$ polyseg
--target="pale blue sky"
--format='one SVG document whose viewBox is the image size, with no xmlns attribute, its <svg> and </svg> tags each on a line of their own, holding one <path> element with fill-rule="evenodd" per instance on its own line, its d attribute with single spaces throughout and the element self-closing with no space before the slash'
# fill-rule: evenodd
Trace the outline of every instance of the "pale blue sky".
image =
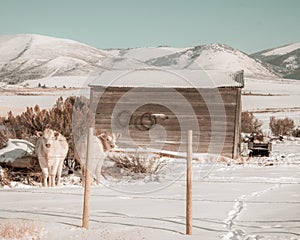
<svg viewBox="0 0 300 240">
<path fill-rule="evenodd" d="M 252 53 L 263 49 L 270 48 L 300 41 L 300 0 L 184 0 L 105 0 L 48 0 L 0 0 L 0 34 L 32 33 L 73 39 L 99 48 L 114 48 L 141 47 L 165 45 L 177 47 L 184 47 L 210 43 L 224 43 L 247 53 Z"/>
</svg>

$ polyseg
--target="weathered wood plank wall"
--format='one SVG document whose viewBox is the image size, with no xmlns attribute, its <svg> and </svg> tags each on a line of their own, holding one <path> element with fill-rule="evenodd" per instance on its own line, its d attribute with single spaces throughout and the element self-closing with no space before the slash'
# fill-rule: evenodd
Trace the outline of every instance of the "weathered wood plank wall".
<svg viewBox="0 0 300 240">
<path fill-rule="evenodd" d="M 223 155 L 230 157 L 238 157 L 238 152 L 240 119 L 241 103 L 240 88 L 229 87 L 210 89 L 180 89 L 136 88 L 127 88 L 109 87 L 105 89 L 100 87 L 91 87 L 91 105 L 96 114 L 96 127 L 100 128 L 104 131 L 121 131 L 128 127 L 131 139 L 133 139 L 135 144 L 141 146 L 147 146 L 152 142 L 151 147 L 155 147 L 154 141 L 159 145 L 161 141 L 159 133 L 155 135 L 154 139 L 149 136 L 149 127 L 153 132 L 157 123 L 164 128 L 166 135 L 165 143 L 163 148 L 167 150 L 178 151 L 185 151 L 185 144 L 179 144 L 185 142 L 185 131 L 190 129 L 193 130 L 195 147 L 194 151 L 201 152 L 211 152 L 215 149 Z M 121 147 L 134 147 L 125 135 L 119 145 Z M 157 117 L 152 118 L 150 114 L 156 114 Z"/>
</svg>

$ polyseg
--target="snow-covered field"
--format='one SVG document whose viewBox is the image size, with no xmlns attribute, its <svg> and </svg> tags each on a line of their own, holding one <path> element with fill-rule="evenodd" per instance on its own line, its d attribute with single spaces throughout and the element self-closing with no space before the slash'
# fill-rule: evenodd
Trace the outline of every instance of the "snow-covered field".
<svg viewBox="0 0 300 240">
<path fill-rule="evenodd" d="M 300 126 L 300 80 L 266 80 L 246 78 L 244 91 L 247 93 L 251 92 L 254 95 L 244 95 L 242 98 L 242 107 L 243 111 L 252 111 L 256 117 L 264 122 L 263 129 L 267 132 L 270 116 L 276 116 L 277 118 L 288 117 L 294 119 L 296 126 Z"/>
<path fill-rule="evenodd" d="M 26 107 L 34 107 L 37 103 L 42 108 L 48 109 L 52 108 L 58 98 L 61 96 L 65 99 L 69 96 L 78 96 L 82 95 L 89 98 L 89 87 L 88 89 L 89 77 L 67 77 L 57 77 L 45 78 L 37 80 L 33 80 L 27 81 L 19 85 L 3 85 L 1 90 L 1 84 L 0 87 L 0 116 L 6 116 L 9 111 L 12 111 L 15 115 L 27 110 Z M 48 88 L 36 88 L 39 84 L 42 86 L 44 85 Z M 27 87 L 22 87 L 27 84 Z"/>
<path fill-rule="evenodd" d="M 193 167 L 193 236 L 185 236 L 185 175 L 182 171 L 185 166 L 184 160 L 178 160 L 168 165 L 170 173 L 167 177 L 161 176 L 158 181 L 151 181 L 113 182 L 109 180 L 102 179 L 103 185 L 93 186 L 92 190 L 90 220 L 90 230 L 80 229 L 81 223 L 83 200 L 83 188 L 76 186 L 66 186 L 54 188 L 25 187 L 19 184 L 19 188 L 2 188 L 0 192 L 1 203 L 0 212 L 0 222 L 18 219 L 32 220 L 43 229 L 43 239 L 173 239 L 286 239 L 300 239 L 300 151 L 299 138 L 298 140 L 275 144 L 272 158 L 266 159 L 254 159 L 249 164 L 228 166 L 223 164 L 194 162 Z M 263 161 L 273 162 L 273 166 L 262 166 Z"/>
<path fill-rule="evenodd" d="M 23 219 L 29 219 L 40 225 L 44 229 L 42 239 L 195 239 L 281 239 L 300 239 L 300 139 L 276 144 L 273 147 L 273 155 L 269 158 L 262 158 L 252 159 L 249 164 L 241 165 L 228 165 L 211 162 L 202 163 L 195 161 L 193 167 L 194 174 L 193 197 L 193 235 L 189 237 L 185 236 L 185 176 L 184 172 L 185 164 L 184 160 L 171 161 L 168 167 L 167 174 L 162 174 L 156 178 L 128 182 L 124 181 L 118 182 L 102 178 L 102 185 L 92 187 L 90 222 L 90 231 L 80 228 L 81 222 L 83 199 L 83 188 L 76 186 L 68 185 L 52 189 L 48 188 L 32 187 L 16 184 L 14 188 L 0 188 L 0 223 L 10 220 Z M 279 117 L 284 116 L 292 117 L 299 126 L 300 100 L 300 81 L 280 81 L 252 79 L 246 79 L 245 91 L 254 95 L 243 95 L 243 110 L 249 110 L 254 111 L 256 116 L 264 121 L 264 129 L 267 129 L 270 115 Z M 15 113 L 20 113 L 27 106 L 38 104 L 42 107 L 51 108 L 59 96 L 79 95 L 83 93 L 88 97 L 88 88 L 84 89 L 58 90 L 46 93 L 36 92 L 30 95 L 14 94 L 0 94 L 0 116 L 5 115 L 7 111 L 11 110 Z M 69 78 L 56 78 L 53 86 L 60 84 L 70 87 L 72 83 Z M 42 80 L 30 83 L 33 87 Z M 45 83 L 49 83 L 49 79 L 44 79 Z M 77 79 L 78 83 L 80 88 L 81 81 Z"/>
</svg>

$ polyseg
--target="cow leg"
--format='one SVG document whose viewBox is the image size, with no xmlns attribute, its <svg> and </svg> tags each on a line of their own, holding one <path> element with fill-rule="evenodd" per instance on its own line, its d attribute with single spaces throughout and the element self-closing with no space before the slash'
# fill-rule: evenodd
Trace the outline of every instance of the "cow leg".
<svg viewBox="0 0 300 240">
<path fill-rule="evenodd" d="M 49 175 L 50 175 L 49 180 L 50 180 L 49 183 L 50 187 L 55 187 L 55 181 L 57 170 L 58 167 L 55 165 L 51 167 Z"/>
<path fill-rule="evenodd" d="M 49 185 L 50 187 L 54 187 L 55 185 L 55 174 L 50 174 L 49 179 Z"/>
<path fill-rule="evenodd" d="M 57 176 L 57 186 L 60 186 L 61 184 L 61 176 L 64 162 L 64 158 L 63 160 L 61 160 L 59 167 L 58 165 Z"/>
<path fill-rule="evenodd" d="M 48 187 L 48 176 L 50 175 L 46 174 L 43 174 L 43 187 Z"/>
<path fill-rule="evenodd" d="M 99 161 L 98 164 L 97 164 L 95 173 L 96 175 L 96 181 L 97 185 L 100 184 L 100 179 L 101 175 L 102 163 L 101 165 Z"/>
<path fill-rule="evenodd" d="M 43 182 L 42 183 L 43 187 L 47 187 L 48 185 L 47 181 L 48 182 L 49 171 L 48 173 L 48 168 L 42 168 L 42 177 L 43 181 L 42 179 Z"/>
</svg>

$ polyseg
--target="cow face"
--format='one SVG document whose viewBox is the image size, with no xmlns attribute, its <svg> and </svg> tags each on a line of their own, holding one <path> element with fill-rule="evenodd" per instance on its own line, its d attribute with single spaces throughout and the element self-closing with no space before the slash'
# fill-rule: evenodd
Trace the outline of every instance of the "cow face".
<svg viewBox="0 0 300 240">
<path fill-rule="evenodd" d="M 57 140 L 59 135 L 60 134 L 56 131 L 49 129 L 45 129 L 42 133 L 38 133 L 38 136 L 40 136 L 42 144 L 43 144 L 43 146 L 49 149 L 53 143 L 53 141 Z"/>
<path fill-rule="evenodd" d="M 115 134 L 109 133 L 102 133 L 97 137 L 101 140 L 104 150 L 104 151 L 108 151 L 116 147 L 116 143 L 118 139 L 119 139 L 121 135 L 119 134 L 116 136 Z"/>
</svg>

